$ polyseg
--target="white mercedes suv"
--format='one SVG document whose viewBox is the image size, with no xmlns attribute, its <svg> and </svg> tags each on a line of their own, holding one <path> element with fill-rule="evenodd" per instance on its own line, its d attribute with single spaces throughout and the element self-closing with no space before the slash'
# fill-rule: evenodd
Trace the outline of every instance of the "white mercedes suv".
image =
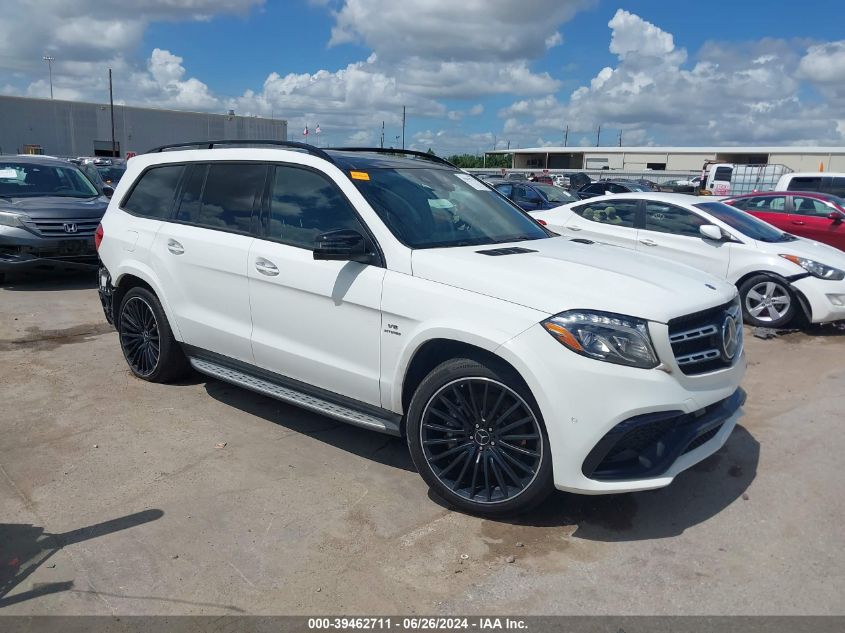
<svg viewBox="0 0 845 633">
<path fill-rule="evenodd" d="M 745 393 L 738 387 L 745 370 L 741 313 L 735 286 L 688 267 L 669 267 L 659 258 L 553 234 L 499 194 L 442 159 L 411 151 L 360 149 L 324 150 L 293 142 L 249 142 L 252 147 L 231 147 L 231 141 L 163 147 L 130 160 L 95 237 L 101 262 L 100 295 L 107 318 L 116 325 L 125 359 L 136 377 L 157 383 L 173 379 L 190 369 L 361 427 L 405 437 L 419 474 L 445 500 L 462 510 L 494 517 L 521 511 L 539 502 L 552 488 L 589 494 L 644 490 L 667 486 L 678 473 L 712 454 L 725 443 L 740 415 Z"/>
</svg>

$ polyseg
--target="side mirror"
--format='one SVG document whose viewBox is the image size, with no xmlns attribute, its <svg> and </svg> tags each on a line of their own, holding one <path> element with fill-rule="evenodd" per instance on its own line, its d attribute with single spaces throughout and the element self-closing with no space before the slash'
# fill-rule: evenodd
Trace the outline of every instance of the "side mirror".
<svg viewBox="0 0 845 633">
<path fill-rule="evenodd" d="M 721 230 L 718 226 L 710 224 L 707 224 L 700 226 L 699 231 L 703 238 L 711 240 L 719 241 L 723 241 L 723 235 Z"/>
<path fill-rule="evenodd" d="M 108 198 L 111 198 L 114 193 L 114 188 L 109 185 L 103 185 L 102 190 L 103 194 Z"/>
<path fill-rule="evenodd" d="M 827 215 L 828 219 L 832 220 L 834 224 L 841 224 L 845 219 L 845 214 L 838 210 L 832 212 Z"/>
<path fill-rule="evenodd" d="M 352 261 L 367 264 L 372 263 L 372 255 L 368 250 L 368 240 L 356 230 L 348 229 L 341 229 L 320 234 L 315 239 L 313 254 L 313 260 Z"/>
</svg>

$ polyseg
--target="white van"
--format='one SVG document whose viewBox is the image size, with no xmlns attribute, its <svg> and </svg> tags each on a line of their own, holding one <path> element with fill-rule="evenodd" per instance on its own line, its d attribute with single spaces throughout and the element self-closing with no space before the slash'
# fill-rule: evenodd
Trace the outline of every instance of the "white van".
<svg viewBox="0 0 845 633">
<path fill-rule="evenodd" d="M 845 197 L 845 173 L 841 172 L 793 172 L 781 176 L 777 183 L 776 191 L 799 191 L 827 193 L 841 197 Z"/>
</svg>

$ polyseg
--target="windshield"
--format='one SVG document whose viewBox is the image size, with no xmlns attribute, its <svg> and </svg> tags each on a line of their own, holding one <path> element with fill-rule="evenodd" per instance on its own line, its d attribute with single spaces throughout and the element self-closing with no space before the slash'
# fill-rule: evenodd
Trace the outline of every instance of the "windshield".
<svg viewBox="0 0 845 633">
<path fill-rule="evenodd" d="M 126 171 L 123 167 L 108 166 L 106 167 L 97 167 L 97 170 L 102 179 L 108 184 L 117 183 Z"/>
<path fill-rule="evenodd" d="M 793 241 L 798 239 L 794 236 L 783 232 L 771 225 L 740 210 L 720 202 L 707 202 L 694 205 L 748 237 L 758 241 L 772 243 Z"/>
<path fill-rule="evenodd" d="M 9 197 L 28 197 L 51 196 L 88 198 L 100 195 L 98 191 L 90 181 L 76 167 L 47 165 L 27 162 L 0 162 L 0 196 Z"/>
<path fill-rule="evenodd" d="M 535 185 L 535 188 L 542 192 L 550 202 L 556 202 L 563 204 L 577 201 L 577 198 L 559 187 L 548 185 Z"/>
<path fill-rule="evenodd" d="M 390 169 L 378 168 L 364 172 L 352 171 L 352 181 L 396 237 L 410 248 L 425 248 L 478 245 L 547 238 L 550 234 L 526 214 L 515 207 L 499 194 L 466 174 L 445 169 L 417 168 Z"/>
</svg>

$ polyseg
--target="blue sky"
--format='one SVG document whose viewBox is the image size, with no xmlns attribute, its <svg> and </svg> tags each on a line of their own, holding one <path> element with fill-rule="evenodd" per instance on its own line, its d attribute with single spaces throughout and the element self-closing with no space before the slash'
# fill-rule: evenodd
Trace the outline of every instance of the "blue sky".
<svg viewBox="0 0 845 633">
<path fill-rule="evenodd" d="M 201 111 L 225 111 L 287 118 L 290 138 L 300 140 L 303 125 L 321 123 L 321 144 L 377 143 L 383 119 L 388 143 L 399 133 L 402 104 L 408 107 L 406 145 L 445 153 L 501 148 L 562 144 L 564 126 L 570 126 L 569 144 L 594 144 L 596 126 L 602 125 L 602 144 L 616 144 L 620 130 L 625 144 L 845 144 L 845 41 L 841 36 L 845 7 L 822 1 L 673 2 L 642 0 L 621 4 L 598 0 L 522 0 L 518 2 L 431 0 L 399 3 L 394 0 L 137 0 L 131 3 L 103 0 L 43 0 L 13 4 L 0 24 L 0 94 L 49 95 L 43 54 L 54 55 L 54 88 L 57 98 L 104 101 L 108 66 L 115 69 L 115 98 L 125 103 Z"/>
</svg>

